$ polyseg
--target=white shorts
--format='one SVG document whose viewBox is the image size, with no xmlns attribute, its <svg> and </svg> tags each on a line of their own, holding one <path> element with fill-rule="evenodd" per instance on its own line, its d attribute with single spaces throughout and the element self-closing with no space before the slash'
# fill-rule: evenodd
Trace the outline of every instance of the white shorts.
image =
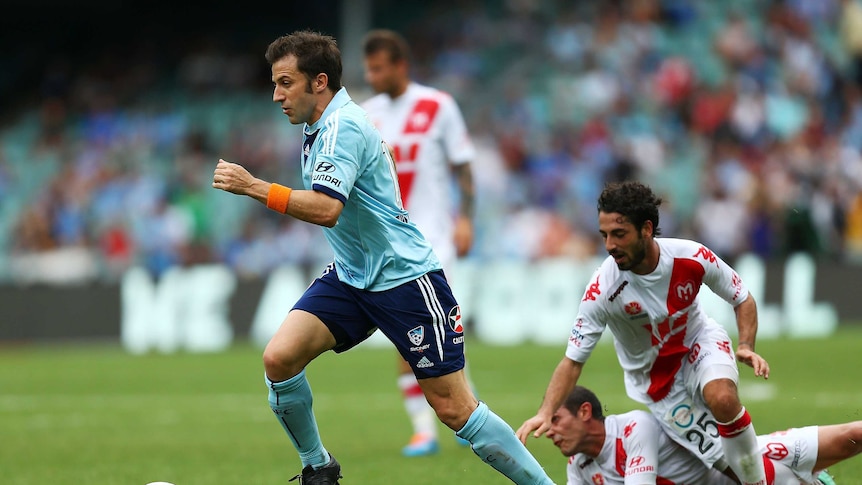
<svg viewBox="0 0 862 485">
<path fill-rule="evenodd" d="M 758 444 L 762 453 L 774 464 L 776 474 L 774 483 L 793 483 L 789 480 L 795 479 L 804 483 L 813 483 L 815 478 L 813 472 L 818 453 L 818 426 L 808 426 L 800 428 L 794 428 L 765 435 L 758 436 Z"/>
<path fill-rule="evenodd" d="M 723 327 L 714 324 L 703 330 L 694 341 L 678 373 L 668 396 L 657 402 L 647 403 L 647 407 L 659 420 L 670 436 L 678 443 L 687 449 L 709 466 L 716 465 L 720 470 L 725 467 L 716 420 L 705 404 L 702 395 L 703 386 L 710 381 L 721 378 L 727 378 L 738 384 L 739 374 L 731 340 Z"/>
</svg>

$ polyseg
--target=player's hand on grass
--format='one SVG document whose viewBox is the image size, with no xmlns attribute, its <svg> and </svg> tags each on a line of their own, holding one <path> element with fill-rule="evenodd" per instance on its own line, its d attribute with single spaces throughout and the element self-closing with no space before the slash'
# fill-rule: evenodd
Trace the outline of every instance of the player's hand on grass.
<svg viewBox="0 0 862 485">
<path fill-rule="evenodd" d="M 551 423 L 551 417 L 545 417 L 540 414 L 527 420 L 520 426 L 516 432 L 517 437 L 525 445 L 528 437 L 532 433 L 533 437 L 538 438 L 542 436 L 550 429 Z"/>
<path fill-rule="evenodd" d="M 736 352 L 736 357 L 737 361 L 741 362 L 753 368 L 754 370 L 755 376 L 765 378 L 763 379 L 768 379 L 769 375 L 769 365 L 766 360 L 749 348 L 745 347 L 740 347 Z"/>
</svg>

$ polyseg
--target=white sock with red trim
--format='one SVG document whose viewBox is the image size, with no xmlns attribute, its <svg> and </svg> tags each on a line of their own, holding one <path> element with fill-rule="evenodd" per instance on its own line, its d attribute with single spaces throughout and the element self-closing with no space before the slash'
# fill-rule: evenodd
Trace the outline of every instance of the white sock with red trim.
<svg viewBox="0 0 862 485">
<path fill-rule="evenodd" d="M 417 380 L 412 373 L 398 375 L 398 387 L 401 389 L 404 400 L 405 409 L 411 422 L 415 434 L 421 434 L 436 439 L 437 437 L 437 416 L 433 409 L 428 403 Z"/>
<path fill-rule="evenodd" d="M 756 434 L 747 410 L 743 407 L 735 419 L 728 423 L 718 423 L 718 429 L 726 459 L 730 467 L 742 481 L 743 485 L 767 485 L 767 477 L 765 471 L 763 457 L 759 452 Z"/>
</svg>

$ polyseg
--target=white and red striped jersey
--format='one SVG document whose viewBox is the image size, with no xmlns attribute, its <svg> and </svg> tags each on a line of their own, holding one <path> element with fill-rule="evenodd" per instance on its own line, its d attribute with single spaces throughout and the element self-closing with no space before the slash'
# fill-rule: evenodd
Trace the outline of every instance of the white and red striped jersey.
<svg viewBox="0 0 862 485">
<path fill-rule="evenodd" d="M 430 241 L 446 271 L 451 271 L 451 265 L 456 257 L 453 238 L 454 224 L 454 194 L 450 166 L 471 162 L 475 155 L 475 150 L 467 131 L 463 117 L 455 101 L 448 93 L 412 81 L 403 95 L 393 99 L 386 93 L 378 94 L 361 104 L 386 141 L 393 147 L 403 202 L 410 218 Z"/>
<path fill-rule="evenodd" d="M 713 468 L 709 468 L 696 457 L 670 439 L 653 416 L 645 411 L 637 410 L 622 414 L 607 416 L 605 420 L 605 441 L 599 454 L 595 459 L 580 453 L 570 457 L 567 467 L 567 485 L 613 485 L 653 483 L 660 485 L 732 485 L 733 481 Z"/>
<path fill-rule="evenodd" d="M 656 402 L 679 390 L 680 382 L 675 383 L 678 371 L 682 368 L 683 359 L 697 356 L 696 348 L 690 353 L 700 333 L 720 325 L 703 312 L 698 296 L 703 283 L 717 295 L 735 307 L 748 297 L 748 290 L 734 270 L 705 246 L 697 242 L 683 239 L 656 238 L 660 251 L 658 266 L 651 274 L 643 275 L 619 270 L 613 259 L 608 257 L 592 276 L 585 291 L 568 342 L 566 356 L 574 361 L 586 362 L 607 325 L 611 330 L 618 359 L 624 371 L 627 394 L 636 401 L 647 404 Z M 731 342 L 719 342 L 719 348 L 732 356 Z"/>
</svg>

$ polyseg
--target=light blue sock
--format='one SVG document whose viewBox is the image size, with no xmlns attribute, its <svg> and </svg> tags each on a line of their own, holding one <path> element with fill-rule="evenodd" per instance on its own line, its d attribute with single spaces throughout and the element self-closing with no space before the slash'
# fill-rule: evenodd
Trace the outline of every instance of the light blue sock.
<svg viewBox="0 0 862 485">
<path fill-rule="evenodd" d="M 271 408 L 297 450 L 299 454 L 303 467 L 310 465 L 316 469 L 326 465 L 330 460 L 329 454 L 322 444 L 317 425 L 312 408 L 313 397 L 304 370 L 297 375 L 284 381 L 274 382 L 265 376 L 266 383 L 269 389 L 269 401 Z"/>
<path fill-rule="evenodd" d="M 510 426 L 498 416 L 491 411 L 485 403 L 480 401 L 476 410 L 472 413 L 464 427 L 455 434 L 460 437 L 469 441 L 475 454 L 487 463 L 518 485 L 542 485 L 553 484 L 552 480 L 547 476 L 542 467 L 519 440 Z"/>
</svg>

